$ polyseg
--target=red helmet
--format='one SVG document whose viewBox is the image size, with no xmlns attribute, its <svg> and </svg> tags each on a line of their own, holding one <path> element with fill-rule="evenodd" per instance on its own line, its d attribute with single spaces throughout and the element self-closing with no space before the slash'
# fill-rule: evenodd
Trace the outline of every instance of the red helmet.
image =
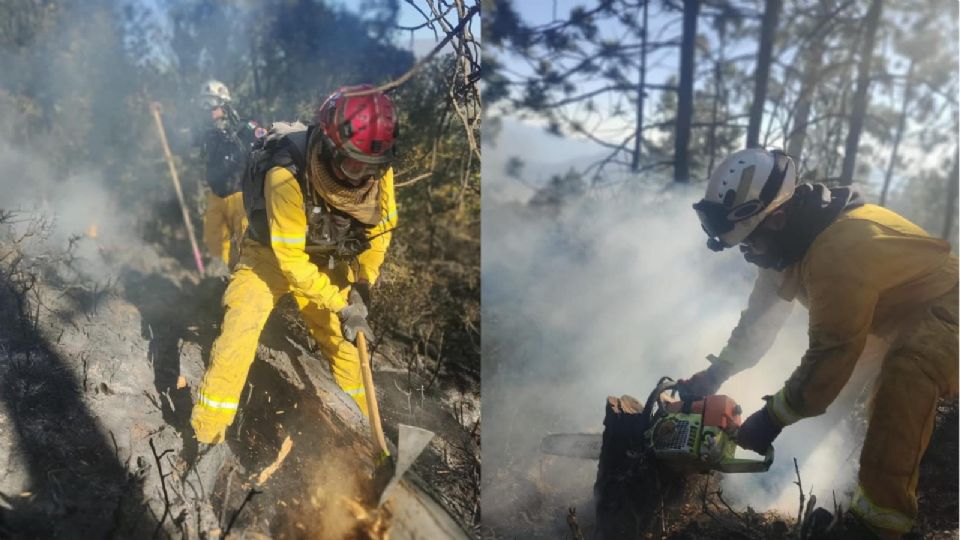
<svg viewBox="0 0 960 540">
<path fill-rule="evenodd" d="M 355 181 L 382 174 L 394 157 L 394 145 L 398 130 L 393 104 L 389 97 L 381 92 L 373 92 L 360 95 L 349 94 L 373 90 L 373 86 L 366 84 L 352 87 L 342 87 L 328 97 L 318 109 L 314 119 L 315 124 L 322 130 L 326 145 L 332 153 L 334 169 L 338 169 L 349 179 Z"/>
</svg>

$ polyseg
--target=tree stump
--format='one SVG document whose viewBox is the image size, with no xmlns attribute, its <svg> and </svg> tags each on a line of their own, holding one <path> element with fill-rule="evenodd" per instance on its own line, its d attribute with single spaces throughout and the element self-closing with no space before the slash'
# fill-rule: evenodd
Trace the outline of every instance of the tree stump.
<svg viewBox="0 0 960 540">
<path fill-rule="evenodd" d="M 602 540 L 643 538 L 646 532 L 661 531 L 662 520 L 656 518 L 662 515 L 663 508 L 679 498 L 683 490 L 683 480 L 682 476 L 658 464 L 644 442 L 643 435 L 648 427 L 643 412 L 643 405 L 635 398 L 626 395 L 619 398 L 611 396 L 607 398 L 600 460 L 594 491 L 596 502 L 596 537 Z"/>
</svg>

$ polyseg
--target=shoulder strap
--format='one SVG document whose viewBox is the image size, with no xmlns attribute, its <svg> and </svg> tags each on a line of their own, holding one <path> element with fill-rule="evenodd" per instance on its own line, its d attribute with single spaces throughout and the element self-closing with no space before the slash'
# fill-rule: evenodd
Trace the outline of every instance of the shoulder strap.
<svg viewBox="0 0 960 540">
<path fill-rule="evenodd" d="M 308 187 L 306 179 L 307 163 L 306 157 L 307 149 L 313 130 L 313 126 L 308 126 L 305 132 L 303 132 L 303 145 L 302 149 L 292 137 L 284 137 L 282 141 L 282 147 L 286 152 L 289 158 L 289 163 L 293 167 L 285 165 L 291 171 L 298 182 L 305 196 Z"/>
<path fill-rule="evenodd" d="M 311 131 L 310 126 L 305 130 L 289 129 L 297 126 L 289 124 L 275 124 L 268 135 L 256 141 L 251 151 L 244 180 L 244 203 L 249 222 L 248 235 L 261 243 L 268 245 L 269 233 L 266 218 L 265 181 L 267 172 L 274 167 L 283 167 L 293 173 L 306 197 L 306 166 L 305 153 Z M 298 145 L 297 139 L 303 137 L 303 149 Z"/>
</svg>

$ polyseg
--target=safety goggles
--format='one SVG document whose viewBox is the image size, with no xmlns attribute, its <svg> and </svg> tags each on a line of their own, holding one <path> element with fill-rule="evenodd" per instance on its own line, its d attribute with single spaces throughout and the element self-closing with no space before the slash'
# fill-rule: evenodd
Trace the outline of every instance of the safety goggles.
<svg viewBox="0 0 960 540">
<path fill-rule="evenodd" d="M 382 177 L 390 166 L 392 159 L 392 153 L 379 156 L 368 156 L 355 152 L 350 152 L 348 148 L 337 149 L 332 140 L 323 134 L 323 144 L 326 154 L 330 158 L 332 167 L 337 174 L 353 185 L 359 185 L 371 177 L 378 178 Z"/>
<path fill-rule="evenodd" d="M 211 110 L 218 107 L 222 106 L 224 102 L 222 98 L 216 96 L 210 95 L 205 95 L 200 97 L 197 101 L 197 105 L 201 108 L 205 110 Z"/>
<path fill-rule="evenodd" d="M 708 242 L 708 246 L 715 251 L 719 251 L 728 247 L 733 247 L 728 245 L 721 239 L 721 235 L 725 234 L 733 230 L 735 223 L 728 219 L 729 215 L 729 210 L 721 203 L 705 200 L 701 200 L 693 205 L 693 209 L 696 211 L 703 230 L 709 237 Z"/>
<path fill-rule="evenodd" d="M 693 205 L 693 209 L 696 211 L 702 227 L 707 234 L 712 237 L 718 237 L 730 231 L 734 228 L 734 222 L 729 219 L 729 209 L 720 203 L 706 200 L 701 200 Z"/>
<path fill-rule="evenodd" d="M 371 177 L 378 178 L 384 175 L 390 163 L 366 163 L 342 154 L 338 153 L 334 159 L 334 166 L 346 179 L 352 183 L 359 183 Z"/>
</svg>

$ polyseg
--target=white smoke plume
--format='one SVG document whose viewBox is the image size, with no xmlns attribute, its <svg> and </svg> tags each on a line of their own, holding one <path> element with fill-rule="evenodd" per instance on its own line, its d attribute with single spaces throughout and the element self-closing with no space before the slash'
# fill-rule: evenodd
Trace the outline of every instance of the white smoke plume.
<svg viewBox="0 0 960 540">
<path fill-rule="evenodd" d="M 484 201 L 483 220 L 484 400 L 484 515 L 499 521 L 504 501 L 517 495 L 497 486 L 500 478 L 525 477 L 539 483 L 538 441 L 549 432 L 601 431 L 605 396 L 630 394 L 643 400 L 661 376 L 684 378 L 707 366 L 706 355 L 719 353 L 744 308 L 757 270 L 733 250 L 710 252 L 691 204 L 702 195 L 699 188 L 662 190 L 669 180 L 658 179 L 652 188 L 621 189 L 616 193 L 589 196 L 556 209 L 534 209 L 521 204 Z M 856 438 L 839 419 L 851 411 L 838 400 L 823 417 L 803 421 L 786 429 L 775 443 L 777 458 L 768 474 L 727 475 L 723 483 L 729 499 L 761 511 L 774 509 L 795 515 L 798 503 L 793 458 L 798 460 L 805 492 L 812 488 L 827 506 L 834 489 L 839 502 L 855 477 L 857 459 Z M 720 389 L 742 405 L 745 417 L 763 406 L 762 396 L 775 393 L 798 364 L 806 346 L 806 310 L 798 305 L 772 348 L 756 367 L 734 377 Z M 584 483 L 568 500 L 590 495 L 591 483 Z"/>
<path fill-rule="evenodd" d="M 8 239 L 19 239 L 29 234 L 22 247 L 29 255 L 59 258 L 71 257 L 71 264 L 63 270 L 85 281 L 106 284 L 116 279 L 121 270 L 120 261 L 129 262 L 132 258 L 156 257 L 154 250 L 146 248 L 136 232 L 136 217 L 124 210 L 110 192 L 101 173 L 93 169 L 63 177 L 44 163 L 42 157 L 21 149 L 14 149 L 2 144 L 0 148 L 0 167 L 17 173 L 6 175 L 0 180 L 0 189 L 4 194 L 0 209 L 13 213 L 9 220 Z"/>
</svg>

